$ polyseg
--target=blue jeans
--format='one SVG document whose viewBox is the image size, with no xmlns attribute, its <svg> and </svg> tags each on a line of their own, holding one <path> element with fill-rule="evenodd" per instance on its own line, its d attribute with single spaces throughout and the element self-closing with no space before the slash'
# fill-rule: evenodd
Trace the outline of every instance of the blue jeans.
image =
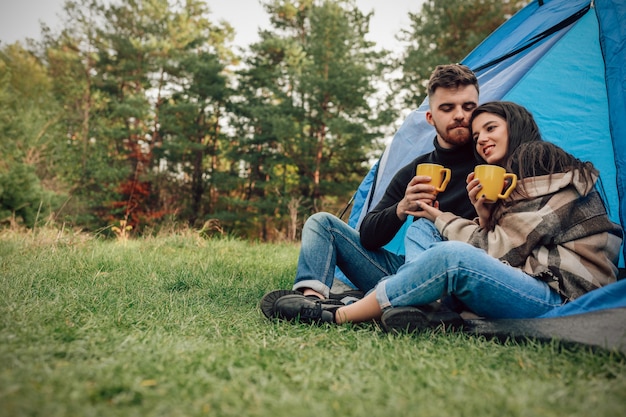
<svg viewBox="0 0 626 417">
<path fill-rule="evenodd" d="M 443 241 L 433 223 L 427 220 L 420 219 L 408 228 L 405 240 L 407 262 L 393 275 L 379 283 L 376 288 L 376 298 L 382 308 L 428 304 L 452 294 L 474 313 L 487 318 L 529 318 L 539 316 L 562 304 L 561 297 L 547 283 L 538 280 L 518 269 L 510 266 L 487 254 L 484 250 L 476 248 L 464 242 Z"/>
<path fill-rule="evenodd" d="M 383 249 L 373 251 L 363 248 L 360 242 L 359 233 L 340 219 L 328 213 L 321 212 L 315 214 L 308 218 L 303 227 L 301 247 L 293 290 L 311 288 L 328 298 L 334 280 L 335 266 L 339 267 L 349 280 L 361 291 L 367 292 L 374 288 L 380 280 L 395 273 L 404 262 L 405 257 L 390 252 Z"/>
</svg>

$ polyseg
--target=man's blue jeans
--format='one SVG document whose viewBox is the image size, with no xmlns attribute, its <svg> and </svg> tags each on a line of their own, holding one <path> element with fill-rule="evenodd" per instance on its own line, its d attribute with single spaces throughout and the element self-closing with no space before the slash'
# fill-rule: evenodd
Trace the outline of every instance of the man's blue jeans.
<svg viewBox="0 0 626 417">
<path fill-rule="evenodd" d="M 405 239 L 406 263 L 399 268 L 395 274 L 380 282 L 376 288 L 376 298 L 382 308 L 425 305 L 452 294 L 474 313 L 487 318 L 529 318 L 539 316 L 562 304 L 561 296 L 546 283 L 538 280 L 516 268 L 512 267 L 489 255 L 484 251 L 463 242 L 443 241 L 433 223 L 421 218 L 409 227 Z"/>
<path fill-rule="evenodd" d="M 381 279 L 393 275 L 404 262 L 405 257 L 390 252 L 383 249 L 373 251 L 364 249 L 361 244 L 358 232 L 337 217 L 327 213 L 319 212 L 307 219 L 303 228 L 301 247 L 293 290 L 311 288 L 328 298 L 334 280 L 335 266 L 338 266 L 348 279 L 361 291 L 367 292 L 374 288 Z"/>
</svg>

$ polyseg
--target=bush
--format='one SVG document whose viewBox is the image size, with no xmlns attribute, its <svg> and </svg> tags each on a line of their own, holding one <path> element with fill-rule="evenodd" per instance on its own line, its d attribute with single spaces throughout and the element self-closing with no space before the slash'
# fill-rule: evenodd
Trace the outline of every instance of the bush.
<svg viewBox="0 0 626 417">
<path fill-rule="evenodd" d="M 17 221 L 21 221 L 28 227 L 34 227 L 38 217 L 45 217 L 49 214 L 55 195 L 44 190 L 33 166 L 19 163 L 11 165 L 7 172 L 0 172 L 0 222 L 5 222 L 15 218 Z"/>
</svg>

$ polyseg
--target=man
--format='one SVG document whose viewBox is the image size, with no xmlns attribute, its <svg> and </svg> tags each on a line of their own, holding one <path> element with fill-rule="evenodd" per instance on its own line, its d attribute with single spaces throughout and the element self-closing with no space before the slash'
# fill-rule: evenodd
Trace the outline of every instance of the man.
<svg viewBox="0 0 626 417">
<path fill-rule="evenodd" d="M 395 273 L 405 260 L 404 256 L 394 254 L 381 248 L 394 237 L 407 219 L 409 212 L 417 210 L 420 201 L 467 218 L 474 218 L 476 213 L 467 196 L 465 179 L 473 171 L 475 164 L 473 145 L 470 135 L 469 120 L 473 111 L 478 105 L 479 87 L 475 74 L 466 66 L 458 64 L 437 66 L 429 79 L 428 92 L 430 109 L 426 113 L 426 121 L 435 127 L 434 151 L 419 157 L 398 171 L 390 183 L 380 202 L 364 217 L 359 233 L 337 217 L 327 213 L 316 213 L 305 222 L 302 235 L 302 243 L 293 290 L 276 290 L 266 294 L 261 300 L 260 307 L 266 317 L 295 318 L 282 316 L 276 302 L 283 297 L 289 296 L 290 303 L 298 303 L 298 298 L 315 300 L 322 304 L 340 304 L 339 300 L 329 298 L 336 265 L 359 290 L 366 292 L 374 288 L 380 280 Z M 421 163 L 436 163 L 451 169 L 451 178 L 447 189 L 438 196 L 432 185 L 428 185 L 429 177 L 416 176 L 416 166 Z M 300 318 L 306 318 L 309 303 L 303 303 L 303 309 L 300 313 Z"/>
</svg>

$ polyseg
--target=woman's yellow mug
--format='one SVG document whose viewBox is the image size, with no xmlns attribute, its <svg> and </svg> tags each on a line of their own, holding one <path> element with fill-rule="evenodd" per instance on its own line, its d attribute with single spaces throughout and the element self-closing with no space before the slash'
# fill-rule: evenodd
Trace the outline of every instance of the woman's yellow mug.
<svg viewBox="0 0 626 417">
<path fill-rule="evenodd" d="M 477 196 L 478 199 L 484 196 L 487 202 L 492 203 L 498 200 L 507 198 L 515 188 L 517 183 L 517 176 L 512 173 L 506 173 L 506 170 L 501 166 L 484 164 L 476 166 L 474 172 L 474 177 L 478 179 L 482 187 L 482 189 Z"/>
</svg>

